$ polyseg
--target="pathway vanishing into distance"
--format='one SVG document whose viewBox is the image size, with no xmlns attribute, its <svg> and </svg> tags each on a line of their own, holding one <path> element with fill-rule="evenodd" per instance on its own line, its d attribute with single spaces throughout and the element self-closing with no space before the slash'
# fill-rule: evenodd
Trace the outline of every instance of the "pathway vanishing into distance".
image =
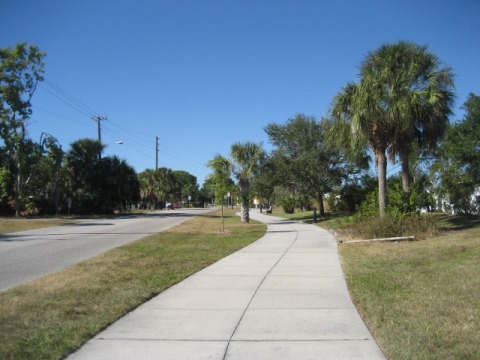
<svg viewBox="0 0 480 360">
<path fill-rule="evenodd" d="M 309 359 L 350 359 L 381 360 L 385 358 L 360 317 L 350 298 L 339 259 L 336 242 L 328 232 L 316 226 L 281 219 L 261 214 L 253 209 L 250 216 L 267 224 L 268 228 L 266 235 L 254 243 L 224 258 L 165 291 L 128 314 L 99 334 L 70 356 L 68 360 L 130 359 L 134 360 L 143 359 L 193 360 L 202 359 L 234 360 Z"/>
</svg>

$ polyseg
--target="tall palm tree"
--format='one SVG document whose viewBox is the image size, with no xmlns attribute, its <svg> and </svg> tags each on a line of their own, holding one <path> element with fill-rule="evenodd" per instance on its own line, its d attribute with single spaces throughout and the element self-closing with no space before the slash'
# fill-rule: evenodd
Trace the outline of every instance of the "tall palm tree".
<svg viewBox="0 0 480 360">
<path fill-rule="evenodd" d="M 141 199 L 148 199 L 148 208 L 150 209 L 154 208 L 154 204 L 156 204 L 158 199 L 156 195 L 156 191 L 157 183 L 155 175 L 155 170 L 149 169 L 145 169 L 142 173 L 138 174 L 138 180 L 140 185 Z"/>
<path fill-rule="evenodd" d="M 380 216 L 384 216 L 385 210 L 387 206 L 386 177 L 387 161 L 386 152 L 393 134 L 392 125 L 385 109 L 382 105 L 382 98 L 379 84 L 374 81 L 364 73 L 359 83 L 348 83 L 338 95 L 334 98 L 331 111 L 334 121 L 334 125 L 331 130 L 335 132 L 338 140 L 343 141 L 344 146 L 351 149 L 354 154 L 360 152 L 369 145 L 375 157 L 375 164 L 377 169 L 379 201 L 379 208 Z"/>
<path fill-rule="evenodd" d="M 453 76 L 450 67 L 440 68 L 440 64 L 436 56 L 428 52 L 426 47 L 407 42 L 383 45 L 376 51 L 369 54 L 361 65 L 359 83 L 349 83 L 333 100 L 332 113 L 336 123 L 335 129 L 344 135 L 342 139 L 348 139 L 349 146 L 361 150 L 367 143 L 374 153 L 378 175 L 380 216 L 383 216 L 387 205 L 386 188 L 386 180 L 387 152 L 391 161 L 398 156 L 402 164 L 402 175 L 404 191 L 409 192 L 410 181 L 408 160 L 414 145 L 423 148 L 432 147 L 443 134 L 448 124 L 448 119 L 453 101 Z"/>
<path fill-rule="evenodd" d="M 164 203 L 168 201 L 172 201 L 177 199 L 174 199 L 174 190 L 176 187 L 176 180 L 171 168 L 162 167 L 155 170 L 155 179 L 157 180 L 156 187 L 156 193 L 159 199 Z"/>
<path fill-rule="evenodd" d="M 420 149 L 433 148 L 444 134 L 449 122 L 448 117 L 451 113 L 454 97 L 453 90 L 453 76 L 451 67 L 442 67 L 438 57 L 427 50 L 427 46 L 422 46 L 409 42 L 401 42 L 384 45 L 374 52 L 370 54 L 362 65 L 362 74 L 372 77 L 376 83 L 382 84 L 381 91 L 386 114 L 394 124 L 394 138 L 389 145 L 388 151 L 389 157 L 393 162 L 398 155 L 402 166 L 402 182 L 404 192 L 409 193 L 410 183 L 409 158 L 414 146 Z"/>
<path fill-rule="evenodd" d="M 258 169 L 262 161 L 265 156 L 265 152 L 259 144 L 249 142 L 244 143 L 236 143 L 231 146 L 231 157 L 233 173 L 238 181 L 239 190 L 242 201 L 241 210 L 241 219 L 243 223 L 248 223 L 249 219 L 250 187 L 253 176 Z"/>
<path fill-rule="evenodd" d="M 72 143 L 69 150 L 66 155 L 66 167 L 70 175 L 70 181 L 71 193 L 76 208 L 83 212 L 90 212 L 95 210 L 95 203 L 99 196 L 98 194 L 100 190 L 99 161 L 98 154 L 102 152 L 105 146 L 93 139 L 83 138 Z"/>
</svg>

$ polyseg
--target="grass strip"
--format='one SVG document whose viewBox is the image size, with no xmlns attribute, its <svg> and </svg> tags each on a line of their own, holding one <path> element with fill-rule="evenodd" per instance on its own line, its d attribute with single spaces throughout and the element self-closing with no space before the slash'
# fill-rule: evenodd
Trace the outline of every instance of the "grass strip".
<svg viewBox="0 0 480 360">
<path fill-rule="evenodd" d="M 413 243 L 381 243 L 341 245 L 340 250 L 344 270 L 353 301 L 376 340 L 389 359 L 480 359 L 480 227 L 451 233 Z"/>
<path fill-rule="evenodd" d="M 233 212 L 224 210 L 225 232 L 221 232 L 221 218 L 218 212 L 194 218 L 166 231 L 142 239 L 130 244 L 112 250 L 60 272 L 49 275 L 0 293 L 0 359 L 61 359 L 77 348 L 112 323 L 144 302 L 194 273 L 263 236 L 267 226 L 252 221 L 249 225 L 241 224 L 239 219 Z"/>
<path fill-rule="evenodd" d="M 45 219 L 36 219 L 14 218 L 0 218 L 0 235 L 5 234 L 35 229 L 42 228 L 57 226 L 65 225 L 75 223 L 75 219 L 63 219 L 59 218 Z"/>
<path fill-rule="evenodd" d="M 440 214 L 438 223 L 442 236 L 425 235 L 427 239 L 416 242 L 340 244 L 340 254 L 350 293 L 359 312 L 388 359 L 396 360 L 419 359 L 480 359 L 480 273 L 480 224 L 477 218 L 444 216 Z M 340 230 L 351 225 L 351 217 L 328 214 L 327 218 L 319 221 L 318 225 L 327 229 L 331 228 Z M 287 215 L 281 209 L 275 208 L 274 215 L 301 221 L 312 221 L 313 212 L 304 212 Z"/>
</svg>

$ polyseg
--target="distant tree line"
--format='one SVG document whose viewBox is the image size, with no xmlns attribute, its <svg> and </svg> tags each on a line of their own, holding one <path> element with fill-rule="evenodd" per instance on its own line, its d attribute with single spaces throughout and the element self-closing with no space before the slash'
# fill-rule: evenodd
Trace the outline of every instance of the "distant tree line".
<svg viewBox="0 0 480 360">
<path fill-rule="evenodd" d="M 80 139 L 72 143 L 67 151 L 63 150 L 56 138 L 50 134 L 43 133 L 38 143 L 29 138 L 27 130 L 32 113 L 31 99 L 39 82 L 43 81 L 45 54 L 35 46 L 21 43 L 11 48 L 0 49 L 0 215 L 28 216 L 50 214 L 107 214 L 116 211 L 127 211 L 134 207 L 140 207 L 152 209 L 162 207 L 165 201 L 198 204 L 204 202 L 195 177 L 184 171 L 174 171 L 169 169 L 147 170 L 139 175 L 126 161 L 115 156 L 107 157 L 101 156 L 105 146 L 94 139 Z"/>
<path fill-rule="evenodd" d="M 162 208 L 167 201 L 202 206 L 206 203 L 229 204 L 237 203 L 242 205 L 242 221 L 249 222 L 248 208 L 255 200 L 262 205 L 280 204 L 287 212 L 315 207 L 323 217 L 327 206 L 332 210 L 354 212 L 383 216 L 387 214 L 399 215 L 424 211 L 442 210 L 468 214 L 479 213 L 480 190 L 480 97 L 470 93 L 463 106 L 465 117 L 450 124 L 454 95 L 453 72 L 425 47 L 407 41 L 384 45 L 368 54 L 361 64 L 358 81 L 346 84 L 332 100 L 331 111 L 322 120 L 300 113 L 283 123 L 270 123 L 264 129 L 273 147 L 269 154 L 258 143 L 233 143 L 229 156 L 218 155 L 207 164 L 213 171 L 200 189 L 194 176 L 187 172 L 161 168 L 157 170 L 148 169 L 138 175 L 125 160 L 115 157 L 101 157 L 105 145 L 91 139 L 78 139 L 65 152 L 53 135 L 43 133 L 38 143 L 29 138 L 27 130 L 32 113 L 31 99 L 39 82 L 43 81 L 45 54 L 35 46 L 22 43 L 10 48 L 0 49 L 0 215 L 29 216 L 39 214 L 71 213 L 84 214 L 126 211 L 134 207 L 153 209 Z M 387 174 L 387 162 L 400 169 L 397 173 Z"/>
</svg>

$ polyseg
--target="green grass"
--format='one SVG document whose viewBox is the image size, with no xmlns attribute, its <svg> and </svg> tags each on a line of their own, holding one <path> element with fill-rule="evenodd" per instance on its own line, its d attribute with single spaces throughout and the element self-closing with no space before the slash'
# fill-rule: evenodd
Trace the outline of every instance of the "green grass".
<svg viewBox="0 0 480 360">
<path fill-rule="evenodd" d="M 437 236 L 422 234 L 424 240 L 413 242 L 340 244 L 340 254 L 350 293 L 359 312 L 388 359 L 392 360 L 423 359 L 480 359 L 480 221 L 478 217 L 464 217 L 435 214 L 426 217 L 434 217 L 441 235 Z M 327 214 L 326 219 L 321 219 L 318 225 L 327 229 L 332 228 L 341 231 L 351 226 L 351 217 L 340 215 Z M 304 212 L 288 215 L 280 209 L 274 209 L 273 215 L 301 221 L 311 221 L 314 212 Z"/>
<path fill-rule="evenodd" d="M 258 239 L 265 233 L 266 226 L 253 222 L 249 225 L 241 224 L 239 218 L 231 212 L 224 211 L 225 232 L 221 232 L 221 219 L 218 212 L 192 219 L 165 232 L 150 236 L 123 247 L 115 249 L 65 270 L 8 290 L 0 292 L 0 359 L 60 359 L 67 355 L 110 324 L 142 303 L 169 287 L 212 263 Z"/>
<path fill-rule="evenodd" d="M 331 229 L 335 230 L 340 228 L 344 228 L 350 225 L 352 220 L 352 216 L 351 215 L 331 213 L 327 212 L 326 213 L 324 218 L 320 218 L 317 210 L 317 225 L 327 230 Z M 300 211 L 296 210 L 295 214 L 286 214 L 281 207 L 274 207 L 271 215 L 275 216 L 289 219 L 299 221 L 312 223 L 314 218 L 314 211 Z"/>
<path fill-rule="evenodd" d="M 260 237 L 265 232 L 265 226 L 260 224 L 242 225 L 237 217 L 225 210 L 225 232 L 221 232 L 220 212 L 191 220 L 170 230 L 116 249 L 66 270 L 0 293 L 0 359 L 60 359 L 124 314 L 158 293 L 200 269 Z M 346 244 L 340 245 L 340 253 L 350 292 L 358 310 L 388 359 L 480 359 L 480 226 L 478 218 L 444 217 L 441 224 L 443 235 L 415 242 Z M 329 215 L 320 221 L 319 226 L 336 229 L 348 226 L 350 217 Z M 311 221 L 313 214 L 304 212 L 288 216 L 293 220 Z M 281 210 L 274 208 L 273 216 L 282 216 Z"/>
<path fill-rule="evenodd" d="M 480 359 L 480 226 L 465 231 L 451 232 L 443 236 L 415 242 L 340 245 L 340 252 L 349 288 L 355 304 L 378 343 L 389 359 Z"/>
<path fill-rule="evenodd" d="M 0 235 L 5 234 L 22 231 L 41 228 L 57 226 L 69 224 L 76 222 L 74 219 L 62 218 L 52 218 L 36 219 L 14 218 L 5 218 L 1 217 L 0 220 Z"/>
</svg>

